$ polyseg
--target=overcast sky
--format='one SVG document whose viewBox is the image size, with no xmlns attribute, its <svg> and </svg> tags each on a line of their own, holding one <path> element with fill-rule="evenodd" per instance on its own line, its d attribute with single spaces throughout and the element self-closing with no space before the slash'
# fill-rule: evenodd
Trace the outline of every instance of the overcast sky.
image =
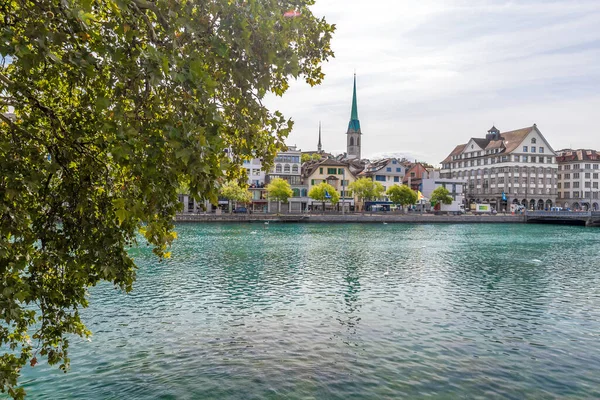
<svg viewBox="0 0 600 400">
<path fill-rule="evenodd" d="M 283 98 L 269 99 L 269 105 L 295 120 L 295 127 L 287 142 L 304 150 L 316 150 L 319 119 L 322 123 L 323 145 L 326 151 L 337 153 L 345 151 L 347 127 L 350 115 L 353 71 L 357 73 L 358 109 L 363 135 L 363 157 L 373 158 L 393 154 L 406 154 L 412 158 L 437 164 L 458 144 L 466 143 L 470 137 L 482 137 L 493 124 L 503 132 L 536 124 L 555 150 L 571 146 L 600 149 L 600 0 L 514 0 L 318 0 L 313 12 L 338 26 L 332 44 L 336 57 L 324 66 L 326 77 L 322 86 L 311 88 L 303 81 L 294 82 Z"/>
</svg>

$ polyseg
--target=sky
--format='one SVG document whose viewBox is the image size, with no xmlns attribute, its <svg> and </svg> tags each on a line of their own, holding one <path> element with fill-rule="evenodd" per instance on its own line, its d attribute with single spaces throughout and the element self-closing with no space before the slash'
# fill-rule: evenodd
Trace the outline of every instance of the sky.
<svg viewBox="0 0 600 400">
<path fill-rule="evenodd" d="M 570 147 L 600 149 L 600 0 L 512 0 L 318 0 L 312 9 L 315 16 L 323 16 L 338 27 L 331 42 L 336 57 L 324 65 L 325 81 L 313 89 L 301 79 L 292 83 L 287 93 L 281 98 L 269 97 L 267 104 L 295 121 L 294 129 L 286 142 L 305 151 L 316 150 L 320 120 L 324 150 L 336 154 L 346 150 L 346 133 L 351 109 L 353 72 L 357 74 L 358 111 L 362 132 L 362 156 L 373 159 L 388 156 L 406 156 L 411 159 L 438 164 L 459 144 L 465 143 L 472 137 L 483 137 L 493 124 L 503 132 L 536 124 L 554 150 Z"/>
</svg>

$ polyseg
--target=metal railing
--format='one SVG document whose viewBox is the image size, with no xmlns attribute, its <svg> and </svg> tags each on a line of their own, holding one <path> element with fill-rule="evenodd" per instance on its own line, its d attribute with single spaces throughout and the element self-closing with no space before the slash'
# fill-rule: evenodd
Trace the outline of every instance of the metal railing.
<svg viewBox="0 0 600 400">
<path fill-rule="evenodd" d="M 526 215 L 530 217 L 557 217 L 574 218 L 591 217 L 593 212 L 587 211 L 535 211 L 527 210 Z"/>
</svg>

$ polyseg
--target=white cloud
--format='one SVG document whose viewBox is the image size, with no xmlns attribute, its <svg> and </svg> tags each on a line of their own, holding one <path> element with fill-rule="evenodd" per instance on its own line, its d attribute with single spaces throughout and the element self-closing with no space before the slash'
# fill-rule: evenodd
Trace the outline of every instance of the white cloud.
<svg viewBox="0 0 600 400">
<path fill-rule="evenodd" d="M 504 130 L 512 130 L 536 123 L 555 149 L 570 146 L 600 148 L 600 136 L 595 132 L 597 111 L 600 105 L 600 28 L 600 2 L 596 0 L 554 1 L 431 0 L 424 2 L 408 1 L 318 0 L 313 10 L 338 26 L 332 44 L 337 57 L 323 67 L 328 77 L 320 87 L 310 88 L 302 82 L 294 82 L 283 99 L 269 99 L 268 103 L 295 120 L 295 128 L 288 141 L 307 150 L 316 148 L 319 119 L 323 124 L 323 144 L 326 150 L 345 148 L 345 135 L 350 113 L 353 70 L 357 72 L 359 116 L 363 133 L 363 155 L 372 157 L 378 154 L 403 153 L 437 164 L 459 143 L 464 143 L 472 136 L 481 136 L 493 124 Z"/>
</svg>

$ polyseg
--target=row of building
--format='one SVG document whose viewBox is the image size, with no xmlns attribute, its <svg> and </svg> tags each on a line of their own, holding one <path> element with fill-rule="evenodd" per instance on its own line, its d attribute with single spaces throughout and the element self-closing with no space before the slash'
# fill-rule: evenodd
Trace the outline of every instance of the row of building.
<svg viewBox="0 0 600 400">
<path fill-rule="evenodd" d="M 494 126 L 479 138 L 471 138 L 464 144 L 457 145 L 441 163 L 441 169 L 425 163 L 395 158 L 375 160 L 362 159 L 362 133 L 358 115 L 356 81 L 355 75 L 350 119 L 346 133 L 347 141 L 347 152 L 336 157 L 324 151 L 322 147 L 320 125 L 317 150 L 304 152 L 294 147 L 278 154 L 272 167 L 266 170 L 259 158 L 244 162 L 253 201 L 248 206 L 255 212 L 268 212 L 276 209 L 277 205 L 269 201 L 265 186 L 275 178 L 281 178 L 289 182 L 294 194 L 286 207 L 289 212 L 301 212 L 321 209 L 322 203 L 309 199 L 308 194 L 313 186 L 326 181 L 340 193 L 340 201 L 338 205 L 326 204 L 327 209 L 353 211 L 358 207 L 357 200 L 348 190 L 348 185 L 360 177 L 368 177 L 382 184 L 386 189 L 395 184 L 405 184 L 421 192 L 427 198 L 436 187 L 443 186 L 449 190 L 455 201 L 463 204 L 466 209 L 473 208 L 475 204 L 489 204 L 494 210 L 510 212 L 516 206 L 540 210 L 558 207 L 576 210 L 600 209 L 599 188 L 600 152 L 587 149 L 567 149 L 555 151 L 536 125 L 503 133 Z M 183 194 L 180 199 L 185 203 L 185 212 L 194 212 L 211 206 L 198 204 Z M 370 204 L 390 205 L 385 196 Z M 302 163 L 302 154 L 310 154 L 311 160 Z M 223 199 L 218 207 L 224 208 L 228 202 Z"/>
</svg>

